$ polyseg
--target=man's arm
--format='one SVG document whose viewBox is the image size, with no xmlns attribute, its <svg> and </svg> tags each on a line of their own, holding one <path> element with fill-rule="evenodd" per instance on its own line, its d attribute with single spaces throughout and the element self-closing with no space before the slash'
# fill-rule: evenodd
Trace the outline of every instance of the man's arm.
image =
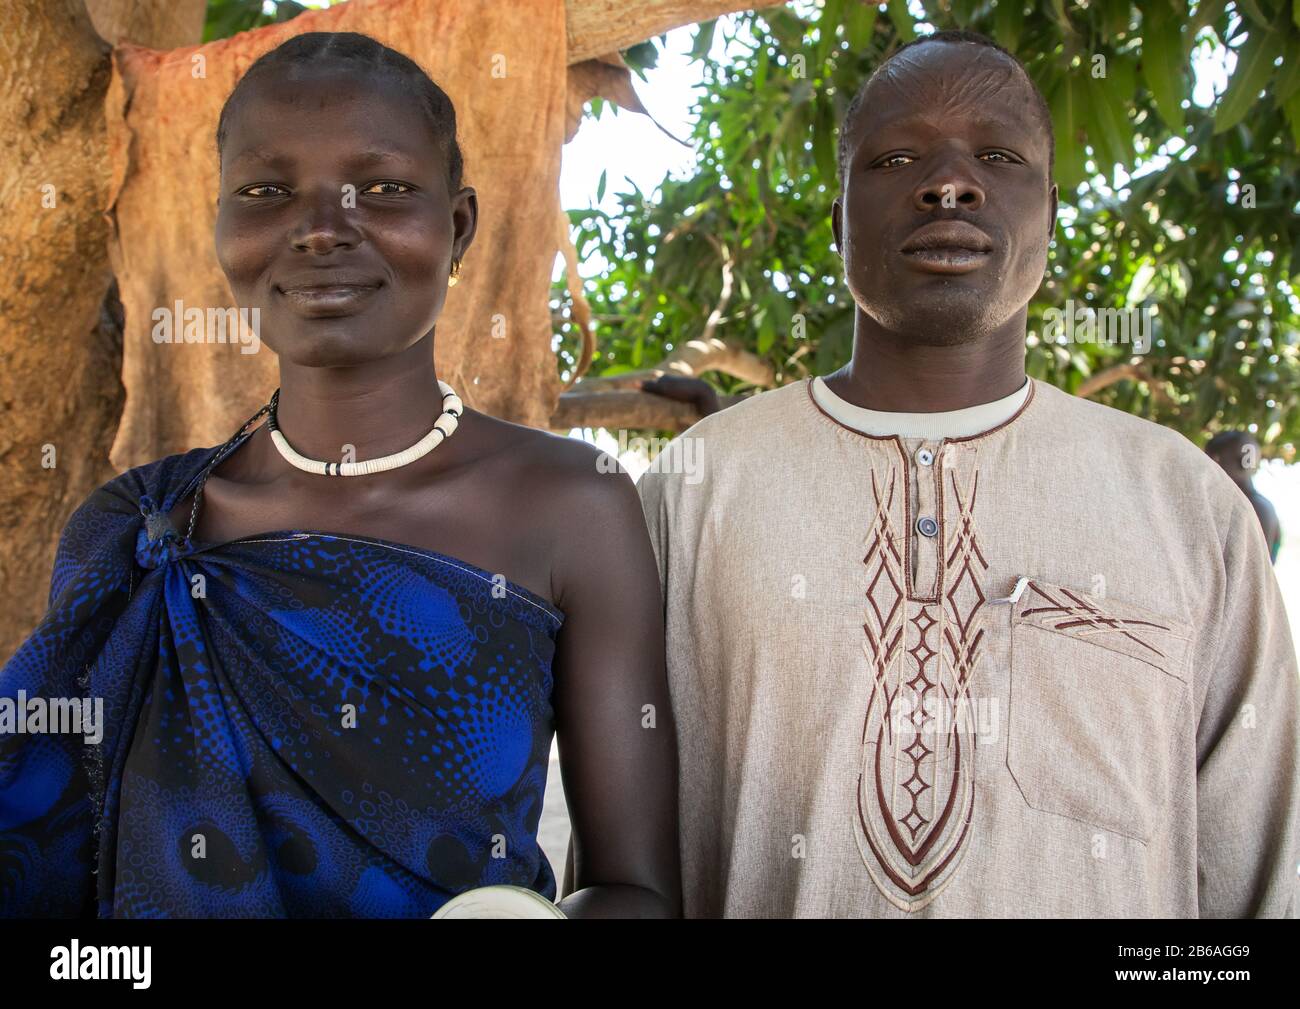
<svg viewBox="0 0 1300 1009">
<path fill-rule="evenodd" d="M 1259 521 L 1265 537 L 1269 551 L 1270 558 L 1275 564 L 1280 547 L 1281 535 L 1280 523 L 1271 502 L 1256 492 L 1250 496 L 1250 500 Z"/>
<path fill-rule="evenodd" d="M 1283 603 L 1258 522 L 1244 501 L 1234 508 L 1224 544 L 1225 592 L 1208 669 L 1209 684 L 1197 725 L 1198 877 L 1201 917 L 1295 917 L 1297 859 L 1300 855 L 1300 698 L 1296 656 Z"/>
<path fill-rule="evenodd" d="M 665 397 L 674 401 L 690 403 L 694 406 L 702 418 L 718 412 L 732 403 L 722 403 L 715 389 L 705 380 L 693 377 L 666 374 L 642 383 L 642 391 Z"/>
</svg>

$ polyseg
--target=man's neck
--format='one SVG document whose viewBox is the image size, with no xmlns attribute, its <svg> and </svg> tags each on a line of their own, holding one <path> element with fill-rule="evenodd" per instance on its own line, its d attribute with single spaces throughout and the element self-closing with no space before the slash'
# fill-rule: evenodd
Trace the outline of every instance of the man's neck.
<svg viewBox="0 0 1300 1009">
<path fill-rule="evenodd" d="M 1025 385 L 1025 311 L 1019 313 L 996 331 L 966 343 L 938 346 L 922 342 L 913 335 L 890 332 L 859 311 L 855 325 L 854 348 L 850 363 L 824 380 L 833 393 L 851 404 L 875 411 L 929 413 L 959 410 L 998 400 L 1014 393 Z"/>
</svg>

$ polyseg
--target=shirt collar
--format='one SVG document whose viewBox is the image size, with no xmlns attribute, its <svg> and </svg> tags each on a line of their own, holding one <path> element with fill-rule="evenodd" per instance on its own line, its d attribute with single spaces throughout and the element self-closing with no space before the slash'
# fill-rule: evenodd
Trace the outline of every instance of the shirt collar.
<svg viewBox="0 0 1300 1009">
<path fill-rule="evenodd" d="M 874 437 L 893 436 L 934 440 L 971 437 L 990 430 L 1008 421 L 1024 404 L 1030 392 L 1030 379 L 1014 393 L 1001 399 L 958 410 L 930 413 L 893 412 L 870 410 L 850 403 L 833 392 L 819 375 L 812 382 L 812 396 L 819 407 L 834 419 L 845 426 Z"/>
</svg>

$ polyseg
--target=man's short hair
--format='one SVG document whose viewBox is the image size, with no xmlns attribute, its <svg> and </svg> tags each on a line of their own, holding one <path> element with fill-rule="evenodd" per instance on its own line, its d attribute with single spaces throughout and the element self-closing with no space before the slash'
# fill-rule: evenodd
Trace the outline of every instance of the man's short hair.
<svg viewBox="0 0 1300 1009">
<path fill-rule="evenodd" d="M 1205 450 L 1208 454 L 1213 455 L 1226 452 L 1238 452 L 1250 445 L 1258 446 L 1258 441 L 1250 432 L 1239 430 L 1226 430 L 1216 434 L 1206 443 Z"/>
<path fill-rule="evenodd" d="M 1048 178 L 1049 183 L 1054 173 L 1054 131 L 1049 107 L 1041 92 L 1015 55 L 988 37 L 976 32 L 965 30 L 945 30 L 918 37 L 906 43 L 881 62 L 859 89 L 846 110 L 840 128 L 838 155 L 839 180 L 842 188 L 849 154 L 849 141 L 855 120 L 861 110 L 864 97 L 873 82 L 894 59 L 914 46 L 933 42 L 966 43 L 987 47 L 1003 55 L 1018 69 L 1031 90 L 1036 111 L 1048 138 L 1049 162 Z"/>
</svg>

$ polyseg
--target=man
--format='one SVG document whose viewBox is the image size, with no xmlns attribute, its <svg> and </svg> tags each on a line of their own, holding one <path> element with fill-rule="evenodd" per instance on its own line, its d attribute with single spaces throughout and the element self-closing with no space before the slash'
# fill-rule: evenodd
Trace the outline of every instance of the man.
<svg viewBox="0 0 1300 1009">
<path fill-rule="evenodd" d="M 865 86 L 841 125 L 842 194 L 834 206 L 834 231 L 857 310 L 852 362 L 835 374 L 763 394 L 706 418 L 664 452 L 640 486 L 664 584 L 671 693 L 679 731 L 684 910 L 691 916 L 1197 916 L 1290 915 L 1297 856 L 1297 667 L 1282 604 L 1255 516 L 1230 481 L 1182 436 L 1025 378 L 1026 308 L 1043 275 L 1057 207 L 1050 120 L 1042 98 L 1015 59 L 979 35 L 945 32 L 899 50 Z"/>
<path fill-rule="evenodd" d="M 1281 546 L 1281 527 L 1273 504 L 1254 487 L 1253 479 L 1257 471 L 1260 454 L 1259 445 L 1252 435 L 1244 431 L 1223 431 L 1211 438 L 1205 448 L 1206 454 L 1225 471 L 1252 506 L 1265 537 L 1271 561 L 1275 563 Z"/>
</svg>

